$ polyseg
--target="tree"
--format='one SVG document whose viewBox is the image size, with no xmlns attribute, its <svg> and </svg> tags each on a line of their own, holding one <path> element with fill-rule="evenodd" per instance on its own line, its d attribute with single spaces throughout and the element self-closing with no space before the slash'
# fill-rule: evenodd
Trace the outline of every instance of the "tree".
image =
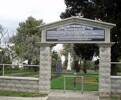
<svg viewBox="0 0 121 100">
<path fill-rule="evenodd" d="M 87 73 L 87 68 L 86 64 L 87 62 L 85 61 L 89 60 L 92 60 L 92 58 L 94 54 L 98 55 L 99 54 L 98 49 L 98 47 L 97 46 L 93 44 L 93 45 L 84 44 L 78 45 L 80 44 L 75 44 L 74 46 L 74 50 L 76 53 L 76 55 L 80 55 L 79 56 L 83 62 L 83 69 L 84 73 Z"/>
<path fill-rule="evenodd" d="M 74 55 L 73 44 L 64 44 L 63 46 L 63 50 L 61 50 L 61 55 L 64 55 L 65 56 L 65 60 L 63 65 L 64 67 L 64 69 L 69 69 L 67 68 L 68 64 L 69 62 L 70 63 L 70 66 L 72 69 L 74 64 L 73 61 L 73 60 L 75 53 Z M 70 62 L 68 60 L 69 55 L 70 53 L 71 61 Z"/>
<path fill-rule="evenodd" d="M 39 64 L 39 54 L 40 50 L 39 49 L 40 47 L 38 43 L 36 43 L 41 41 L 41 31 L 40 31 L 38 26 L 42 25 L 43 24 L 44 24 L 42 20 L 36 20 L 36 19 L 32 17 L 28 17 L 26 21 L 24 22 L 19 23 L 19 25 L 17 29 L 17 33 L 15 37 L 14 35 L 10 41 L 11 41 L 15 43 L 15 49 L 17 56 L 18 56 L 23 60 L 28 59 L 28 63 L 31 64 Z"/>
<path fill-rule="evenodd" d="M 6 29 L 0 24 L 0 45 L 3 41 L 2 40 L 6 41 L 4 40 L 4 36 L 7 34 L 8 36 L 8 30 Z"/>
<path fill-rule="evenodd" d="M 3 28 L 1 24 L 0 26 L 0 34 L 4 33 L 3 32 Z"/>
<path fill-rule="evenodd" d="M 65 0 L 65 3 L 67 7 L 64 13 L 63 11 L 60 16 L 61 18 L 65 18 L 73 16 L 81 15 L 86 18 L 95 19 L 99 19 L 103 21 L 114 23 L 116 23 L 116 27 L 112 29 L 111 34 L 111 41 L 116 43 L 112 46 L 112 50 L 111 52 L 112 56 L 111 57 L 111 61 L 118 61 L 120 56 L 121 56 L 121 52 L 120 54 L 121 48 L 121 20 L 120 21 L 121 17 L 121 1 L 119 0 Z M 111 73 L 112 75 L 116 74 L 116 67 L 112 66 L 111 69 Z M 89 48 L 88 49 L 89 51 Z"/>
<path fill-rule="evenodd" d="M 10 63 L 11 62 L 9 52 L 9 50 L 6 45 L 1 45 L 3 42 L 4 37 L 7 33 L 8 35 L 8 30 L 6 29 L 1 25 L 0 26 L 0 62 L 1 64 Z M 5 40 L 4 41 L 5 43 Z"/>
<path fill-rule="evenodd" d="M 56 65 L 59 60 L 61 60 L 61 59 L 57 52 L 56 51 L 52 51 L 52 71 L 55 71 L 56 69 Z"/>
<path fill-rule="evenodd" d="M 8 48 L 0 48 L 0 64 L 6 64 L 7 62 L 7 64 L 11 63 L 11 61 Z"/>
</svg>

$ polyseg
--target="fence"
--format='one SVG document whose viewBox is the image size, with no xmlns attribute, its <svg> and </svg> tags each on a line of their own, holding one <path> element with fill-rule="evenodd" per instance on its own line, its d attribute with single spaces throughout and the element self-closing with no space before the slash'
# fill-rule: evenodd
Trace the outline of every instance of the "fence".
<svg viewBox="0 0 121 100">
<path fill-rule="evenodd" d="M 111 76 L 111 91 L 112 95 L 119 95 L 121 99 L 121 62 L 111 62 L 112 67 L 116 67 L 116 72 L 118 73 L 114 76 Z"/>
<path fill-rule="evenodd" d="M 33 91 L 31 90 L 38 91 L 38 86 L 39 82 L 38 78 L 31 78 L 34 77 L 38 77 L 39 73 L 39 69 L 38 71 L 39 65 L 23 65 L 21 68 L 19 65 L 5 64 L 0 64 L 0 75 L 1 73 L 0 80 L 0 89 L 3 90 L 10 90 L 10 88 L 13 88 L 15 90 L 26 91 L 31 91 L 29 92 Z M 51 88 L 54 89 L 61 89 L 73 90 L 75 77 L 69 77 L 75 74 L 72 72 L 60 72 L 58 73 L 51 73 L 56 75 L 51 79 Z M 76 78 L 77 80 L 76 79 L 77 86 L 77 90 L 90 91 L 98 91 L 98 74 L 93 72 L 91 73 L 84 74 L 82 73 L 77 74 L 81 77 L 83 76 L 83 78 Z M 111 89 L 112 93 L 116 93 L 121 94 L 121 76 L 111 76 Z M 111 62 L 111 64 L 117 64 L 120 69 L 120 66 L 121 62 Z M 24 87 L 23 90 L 20 88 L 23 87 Z M 21 76 L 20 77 L 16 77 L 17 76 Z M 15 77 L 11 77 L 14 76 L 16 76 Z M 29 77 L 26 77 L 27 75 Z M 24 75 L 25 77 L 23 77 Z M 120 74 L 120 71 L 119 72 Z M 15 85 L 16 84 L 18 85 Z M 25 90 L 24 89 L 25 87 Z"/>
<path fill-rule="evenodd" d="M 82 72 L 77 73 L 77 75 L 75 75 L 73 71 L 69 72 L 66 72 L 64 71 L 60 73 L 54 72 L 50 73 L 52 74 L 51 79 L 51 88 L 54 89 L 65 90 L 63 91 L 67 90 L 82 91 L 80 92 L 87 91 L 98 91 L 98 79 L 99 81 L 98 73 L 94 71 L 89 71 L 91 70 L 87 71 L 87 73 L 85 74 Z"/>
<path fill-rule="evenodd" d="M 39 79 L 37 78 L 39 74 L 39 65 L 22 65 L 24 64 L 20 65 L 6 64 L 0 64 L 0 76 L 1 74 L 0 79 L 0 90 L 14 91 L 29 92 L 39 92 Z"/>
<path fill-rule="evenodd" d="M 65 90 L 74 90 L 74 78 L 70 77 L 66 77 L 66 81 L 65 78 L 65 76 L 69 76 L 72 75 L 70 76 L 74 75 L 74 72 L 72 71 L 68 71 L 70 72 L 62 70 L 62 72 L 52 72 L 52 81 L 51 85 L 52 87 L 50 88 L 55 89 L 63 89 L 65 88 Z M 83 90 L 86 91 L 98 91 L 98 87 L 99 83 L 98 70 L 96 72 L 93 68 L 93 70 L 88 70 L 86 74 L 85 74 L 81 71 L 79 74 L 79 75 L 84 77 L 83 82 Z M 121 77 L 115 78 L 117 77 L 111 76 L 111 86 L 112 92 L 114 91 L 115 87 L 119 89 L 120 90 L 117 90 L 121 92 Z M 116 67 L 114 66 L 116 66 L 118 70 L 116 71 L 118 71 L 117 76 L 121 76 L 121 62 L 111 62 L 112 66 Z M 76 90 L 81 90 L 81 85 L 80 87 L 81 82 L 82 81 L 78 79 L 77 86 Z M 64 87 L 66 86 L 66 88 Z"/>
<path fill-rule="evenodd" d="M 26 65 L 22 64 L 18 65 L 8 64 L 0 64 L 0 76 L 7 76 L 5 75 L 10 76 L 17 76 L 28 77 L 26 76 L 30 77 L 28 76 L 37 77 L 38 77 L 39 73 L 39 66 L 41 65 Z"/>
<path fill-rule="evenodd" d="M 64 76 L 64 93 L 66 89 L 66 78 L 74 78 L 74 84 L 73 82 L 74 86 L 74 89 L 76 89 L 76 85 L 78 85 L 76 83 L 78 82 L 75 82 L 79 80 L 76 78 L 80 78 L 82 80 L 78 83 L 80 83 L 81 91 L 81 93 L 83 93 L 84 83 L 84 76 L 77 76 L 68 75 Z M 76 81 L 76 79 L 77 79 L 77 80 Z"/>
</svg>

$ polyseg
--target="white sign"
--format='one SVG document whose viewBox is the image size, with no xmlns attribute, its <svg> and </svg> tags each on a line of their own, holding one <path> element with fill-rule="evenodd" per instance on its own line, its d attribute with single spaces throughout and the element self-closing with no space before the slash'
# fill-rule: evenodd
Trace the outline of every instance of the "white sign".
<svg viewBox="0 0 121 100">
<path fill-rule="evenodd" d="M 62 42 L 63 41 L 105 41 L 105 33 L 104 29 L 102 29 L 95 27 L 88 26 L 80 24 L 71 24 L 69 25 L 65 25 L 61 27 L 56 28 L 49 30 L 47 30 L 46 35 L 46 40 L 51 42 L 52 41 Z"/>
</svg>

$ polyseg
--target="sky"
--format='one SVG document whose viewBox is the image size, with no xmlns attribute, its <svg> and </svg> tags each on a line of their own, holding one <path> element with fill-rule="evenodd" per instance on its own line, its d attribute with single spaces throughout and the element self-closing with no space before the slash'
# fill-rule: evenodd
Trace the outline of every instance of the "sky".
<svg viewBox="0 0 121 100">
<path fill-rule="evenodd" d="M 27 17 L 31 16 L 37 19 L 42 19 L 45 23 L 49 23 L 55 21 L 60 20 L 60 16 L 61 12 L 65 11 L 66 5 L 64 4 L 64 0 L 0 0 L 0 24 L 6 29 L 4 30 L 8 30 L 8 34 L 6 34 L 2 40 L 3 43 L 7 41 L 9 37 L 13 36 L 15 34 L 16 30 L 16 29 L 18 26 L 19 22 L 22 22 L 26 20 L 27 18 Z M 60 49 L 62 49 L 62 45 L 58 45 L 53 49 L 56 49 L 58 51 Z"/>
<path fill-rule="evenodd" d="M 64 0 L 0 0 L 0 24 L 5 28 L 9 30 L 9 32 L 15 32 L 15 31 L 17 27 L 19 22 L 25 21 L 27 18 L 27 17 L 31 16 L 37 19 L 41 19 L 46 23 L 48 23 L 59 20 L 60 19 L 59 17 L 61 13 L 62 12 L 64 11 L 66 7 L 64 3 Z"/>
</svg>

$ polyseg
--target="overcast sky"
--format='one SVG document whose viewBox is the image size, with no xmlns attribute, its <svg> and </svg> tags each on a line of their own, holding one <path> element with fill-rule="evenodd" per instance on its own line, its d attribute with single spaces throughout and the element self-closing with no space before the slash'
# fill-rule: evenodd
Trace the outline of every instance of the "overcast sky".
<svg viewBox="0 0 121 100">
<path fill-rule="evenodd" d="M 26 17 L 32 16 L 37 19 L 43 19 L 44 22 L 47 23 L 59 20 L 60 13 L 64 11 L 66 6 L 65 7 L 64 0 L 0 0 L 0 24 L 2 25 L 10 31 L 15 31 L 16 28 L 19 22 L 24 21 L 28 18 Z"/>
</svg>

